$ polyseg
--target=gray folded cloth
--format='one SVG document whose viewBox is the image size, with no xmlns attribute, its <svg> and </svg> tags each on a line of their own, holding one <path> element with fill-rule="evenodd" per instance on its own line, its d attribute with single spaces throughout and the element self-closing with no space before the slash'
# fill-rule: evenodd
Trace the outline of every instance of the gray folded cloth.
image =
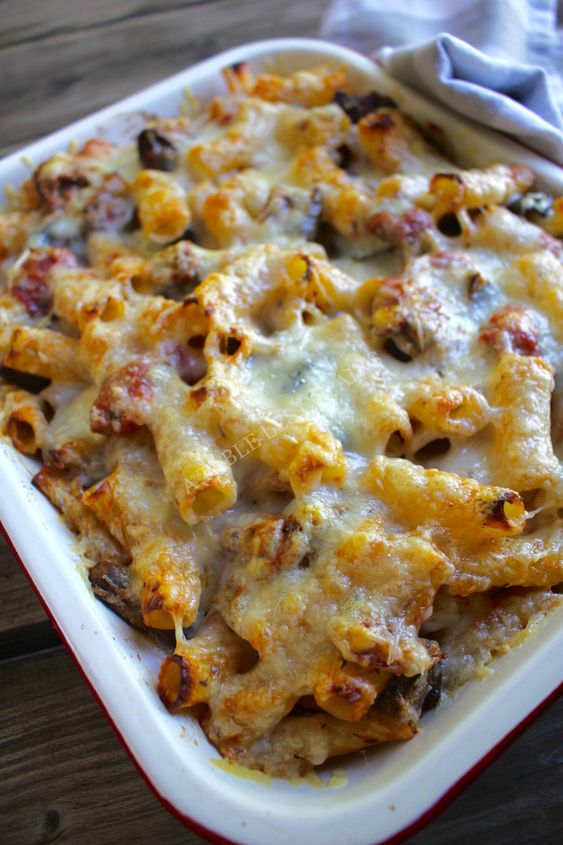
<svg viewBox="0 0 563 845">
<path fill-rule="evenodd" d="M 563 166 L 563 120 L 544 69 L 503 58 L 494 58 L 476 49 L 454 35 L 441 33 L 423 43 L 393 48 L 386 45 L 373 54 L 388 73 L 398 80 L 440 101 L 459 113 L 487 126 L 503 132 Z M 322 35 L 352 47 L 363 47 L 366 53 L 368 44 L 379 46 L 385 34 L 372 26 L 378 24 L 383 7 L 382 0 L 337 0 L 330 9 L 323 26 Z M 414 4 L 411 8 L 420 15 L 422 10 L 435 17 L 438 6 L 453 9 L 468 5 L 459 0 L 445 7 L 436 0 Z M 488 32 L 487 53 L 495 51 L 489 40 L 495 34 Z M 393 42 L 401 41 L 401 34 L 394 30 Z M 432 21 L 424 20 L 424 31 L 431 29 Z M 387 9 L 388 20 L 394 16 L 394 10 Z M 541 4 L 540 0 L 527 0 L 532 3 Z M 370 43 L 370 26 L 374 39 Z M 360 19 L 355 18 L 355 11 L 360 13 Z M 401 8 L 401 0 L 395 0 Z M 407 38 L 405 29 L 402 38 Z"/>
<path fill-rule="evenodd" d="M 396 49 L 384 48 L 378 55 L 379 61 L 391 76 L 444 103 L 453 110 L 513 137 L 563 166 L 563 119 L 549 88 L 545 71 L 541 68 L 489 57 L 457 38 L 447 34 L 441 34 L 421 45 Z"/>
</svg>

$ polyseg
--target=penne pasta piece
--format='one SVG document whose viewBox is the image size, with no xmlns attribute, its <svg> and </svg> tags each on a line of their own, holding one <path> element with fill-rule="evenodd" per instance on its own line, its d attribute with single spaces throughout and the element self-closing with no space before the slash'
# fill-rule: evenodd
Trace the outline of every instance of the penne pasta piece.
<svg viewBox="0 0 563 845">
<path fill-rule="evenodd" d="M 335 103 L 309 109 L 307 120 L 303 121 L 303 111 L 299 108 L 281 107 L 279 111 L 278 123 L 275 132 L 275 139 L 292 149 L 323 147 L 331 151 L 337 151 L 339 146 L 347 140 L 350 123 L 349 119 L 340 107 Z"/>
<path fill-rule="evenodd" d="M 339 656 L 336 661 L 326 667 L 325 671 L 320 674 L 313 689 L 313 693 L 316 704 L 326 712 L 344 721 L 356 722 L 367 714 L 377 697 L 385 688 L 392 677 L 389 673 L 344 662 Z"/>
<path fill-rule="evenodd" d="M 235 675 L 227 679 L 209 703 L 210 711 L 209 734 L 213 742 L 220 745 L 238 736 L 246 745 L 260 735 L 267 735 L 291 710 L 302 696 L 307 695 L 310 691 L 310 678 L 280 678 L 278 674 L 272 683 L 272 667 L 268 661 L 260 661 L 254 668 L 242 675 Z"/>
<path fill-rule="evenodd" d="M 211 611 L 204 619 L 195 637 L 177 645 L 175 653 L 167 657 L 162 664 L 159 677 L 158 691 L 162 701 L 172 713 L 202 703 L 208 703 L 225 679 L 231 675 L 249 668 L 254 659 L 253 651 L 246 642 L 229 629 L 217 611 Z"/>
<path fill-rule="evenodd" d="M 525 508 L 519 494 L 510 489 L 480 484 L 472 479 L 433 469 L 425 469 L 406 460 L 377 457 L 371 463 L 365 475 L 366 486 L 380 497 L 389 507 L 393 515 L 411 527 L 417 527 L 423 520 L 454 531 L 456 537 L 478 538 L 508 536 L 522 532 L 525 521 Z"/>
<path fill-rule="evenodd" d="M 408 413 L 433 432 L 466 438 L 472 437 L 491 421 L 491 412 L 485 397 L 473 388 L 454 385 L 431 380 L 419 383 L 409 396 L 408 405 Z"/>
<path fill-rule="evenodd" d="M 307 300 L 316 304 L 324 313 L 333 313 L 344 309 L 351 310 L 355 303 L 360 286 L 355 280 L 321 257 L 306 252 L 300 253 L 289 252 L 285 258 L 285 265 L 284 272 L 289 282 L 295 285 L 296 291 Z"/>
<path fill-rule="evenodd" d="M 92 408 L 91 423 L 95 432 L 123 434 L 133 431 L 142 425 L 147 425 L 152 432 L 165 477 L 182 516 L 190 525 L 204 517 L 220 513 L 232 505 L 236 499 L 236 486 L 229 463 L 221 453 L 211 436 L 198 425 L 188 406 L 190 391 L 171 367 L 153 364 L 142 359 L 129 365 L 107 380 Z"/>
<path fill-rule="evenodd" d="M 0 418 L 1 432 L 9 437 L 16 449 L 24 454 L 35 455 L 39 449 L 45 448 L 49 442 L 48 424 L 42 408 L 40 399 L 27 391 L 7 388 L 0 396 Z"/>
<path fill-rule="evenodd" d="M 554 486 L 561 478 L 560 464 L 554 454 L 550 430 L 550 402 L 554 385 L 552 368 L 541 358 L 530 356 L 523 356 L 513 352 L 504 352 L 492 377 L 491 403 L 496 412 L 493 417 L 494 437 L 490 460 L 492 477 L 495 482 L 521 492 L 538 488 L 545 489 Z"/>
<path fill-rule="evenodd" d="M 510 273 L 507 282 L 508 290 L 518 295 L 524 294 L 540 307 L 549 319 L 553 333 L 559 340 L 563 339 L 563 267 L 555 255 L 547 251 L 531 253 L 523 256 L 516 261 L 515 268 L 518 272 Z"/>
<path fill-rule="evenodd" d="M 191 533 L 179 517 L 167 489 L 157 458 L 148 441 L 141 435 L 115 439 L 112 443 L 110 457 L 115 466 L 110 475 L 85 491 L 82 500 L 84 505 L 101 520 L 131 554 L 131 570 L 137 584 L 145 625 L 155 628 L 176 630 L 178 635 L 182 628 L 190 626 L 197 616 L 201 589 L 200 575 L 195 560 Z"/>
<path fill-rule="evenodd" d="M 475 217 L 470 231 L 465 238 L 466 246 L 480 247 L 509 255 L 520 256 L 536 252 L 550 253 L 557 257 L 562 254 L 561 242 L 527 220 L 514 214 L 506 208 L 494 205 L 480 210 L 479 215 Z"/>
<path fill-rule="evenodd" d="M 45 494 L 56 508 L 60 511 L 67 526 L 79 534 L 86 558 L 91 562 L 121 565 L 129 563 L 129 555 L 119 542 L 105 527 L 103 523 L 82 501 L 83 486 L 81 476 L 53 468 L 43 467 L 33 478 L 34 485 Z"/>
<path fill-rule="evenodd" d="M 191 217 L 184 190 L 166 174 L 161 171 L 153 170 L 143 170 L 137 175 L 133 188 L 133 193 L 137 202 L 140 221 L 143 233 L 151 241 L 158 244 L 166 244 L 181 237 L 189 226 Z"/>
<path fill-rule="evenodd" d="M 111 322 L 125 315 L 125 298 L 128 290 L 119 283 L 101 280 L 91 270 L 77 270 L 68 271 L 57 271 L 54 275 L 53 305 L 55 313 L 69 324 L 83 332 L 87 325 L 95 317 L 103 322 Z"/>
<path fill-rule="evenodd" d="M 533 183 L 533 175 L 529 168 L 522 165 L 506 165 L 498 164 L 482 170 L 470 170 L 447 173 L 436 173 L 429 182 L 429 193 L 435 198 L 436 204 L 434 210 L 436 216 L 463 208 L 474 208 L 494 204 L 501 205 L 506 202 L 515 194 L 529 189 Z"/>
<path fill-rule="evenodd" d="M 18 370 L 51 379 L 66 381 L 89 382 L 90 375 L 81 353 L 79 340 L 49 329 L 21 326 L 16 326 L 12 332 L 3 362 L 5 366 Z"/>
<path fill-rule="evenodd" d="M 559 521 L 555 526 L 520 537 L 498 540 L 492 544 L 480 545 L 476 543 L 463 553 L 456 563 L 455 572 L 448 581 L 448 590 L 455 595 L 466 595 L 499 587 L 513 586 L 520 587 L 551 587 L 563 581 L 563 529 Z"/>
<path fill-rule="evenodd" d="M 0 262 L 9 256 L 16 255 L 24 246 L 29 233 L 32 215 L 25 211 L 2 211 L 0 214 Z"/>
</svg>

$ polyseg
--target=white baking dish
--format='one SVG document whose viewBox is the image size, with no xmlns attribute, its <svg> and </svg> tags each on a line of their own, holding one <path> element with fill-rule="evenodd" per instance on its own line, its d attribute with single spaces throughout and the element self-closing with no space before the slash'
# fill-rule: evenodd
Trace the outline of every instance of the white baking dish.
<svg viewBox="0 0 563 845">
<path fill-rule="evenodd" d="M 423 717 L 424 731 L 408 743 L 384 746 L 327 767 L 326 782 L 331 771 L 345 769 L 346 777 L 332 779 L 338 786 L 295 785 L 234 774 L 217 764 L 218 755 L 192 718 L 168 715 L 155 693 L 155 680 L 162 654 L 151 644 L 94 599 L 77 564 L 72 537 L 48 502 L 30 484 L 33 466 L 0 441 L 0 519 L 26 571 L 72 653 L 141 771 L 165 804 L 199 832 L 216 841 L 261 845 L 368 845 L 401 838 L 450 795 L 543 701 L 552 696 L 562 680 L 563 613 L 554 614 L 540 632 L 517 650 L 496 661 L 494 675 L 483 682 L 467 684 L 455 702 Z M 537 173 L 539 188 L 563 193 L 563 171 L 515 144 L 463 120 L 395 84 L 367 59 L 345 49 L 316 40 L 282 39 L 243 46 L 217 56 L 29 146 L 25 151 L 26 160 L 37 163 L 74 140 L 82 141 L 91 136 L 138 131 L 138 120 L 119 117 L 142 110 L 167 116 L 176 112 L 186 85 L 203 98 L 223 89 L 220 68 L 245 59 L 260 67 L 270 63 L 285 70 L 325 62 L 345 63 L 366 89 L 375 86 L 395 97 L 406 111 L 421 121 L 443 127 L 460 162 L 481 165 L 507 160 L 526 163 Z M 0 163 L 0 187 L 18 183 L 30 173 L 19 152 Z"/>
</svg>

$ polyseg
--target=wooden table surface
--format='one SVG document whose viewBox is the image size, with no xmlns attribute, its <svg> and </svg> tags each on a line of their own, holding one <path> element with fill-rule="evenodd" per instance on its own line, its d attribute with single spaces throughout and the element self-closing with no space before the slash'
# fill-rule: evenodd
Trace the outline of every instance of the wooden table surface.
<svg viewBox="0 0 563 845">
<path fill-rule="evenodd" d="M 137 773 L 50 626 L 43 611 L 8 548 L 0 538 L 0 845 L 28 845 L 53 842 L 77 845 L 120 845 L 125 842 L 196 845 L 203 842 L 164 810 Z M 316 34 L 325 0 L 166 0 L 156 3 L 133 0 L 0 0 L 0 156 L 77 118 L 227 47 L 263 37 Z M 533 845 L 563 842 L 562 776 L 563 772 L 563 703 L 561 699 L 548 710 L 455 800 L 443 814 L 408 841 L 413 845 L 449 845 L 453 842 L 470 845 Z"/>
</svg>

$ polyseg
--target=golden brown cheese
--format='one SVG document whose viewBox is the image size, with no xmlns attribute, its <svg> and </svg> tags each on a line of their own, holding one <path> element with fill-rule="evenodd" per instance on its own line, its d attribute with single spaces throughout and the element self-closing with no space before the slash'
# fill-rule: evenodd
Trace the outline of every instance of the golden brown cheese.
<svg viewBox="0 0 563 845">
<path fill-rule="evenodd" d="M 43 461 L 34 481 L 81 537 L 95 594 L 138 628 L 175 630 L 176 647 L 163 661 L 158 687 L 163 704 L 175 713 L 197 706 L 205 731 L 227 758 L 280 776 L 300 775 L 331 757 L 416 734 L 423 706 L 438 695 L 440 673 L 447 693 L 483 671 L 493 657 L 516 645 L 561 603 L 553 588 L 563 580 L 562 474 L 563 284 L 560 201 L 547 205 L 540 229 L 529 169 L 500 163 L 481 170 L 459 170 L 388 97 L 353 91 L 342 68 L 307 68 L 288 76 L 258 75 L 244 64 L 225 71 L 229 93 L 206 104 L 190 100 L 181 117 L 149 120 L 134 144 L 118 146 L 96 139 L 41 163 L 0 218 L 0 427 L 18 450 Z M 531 220 L 507 210 L 517 192 Z"/>
</svg>

